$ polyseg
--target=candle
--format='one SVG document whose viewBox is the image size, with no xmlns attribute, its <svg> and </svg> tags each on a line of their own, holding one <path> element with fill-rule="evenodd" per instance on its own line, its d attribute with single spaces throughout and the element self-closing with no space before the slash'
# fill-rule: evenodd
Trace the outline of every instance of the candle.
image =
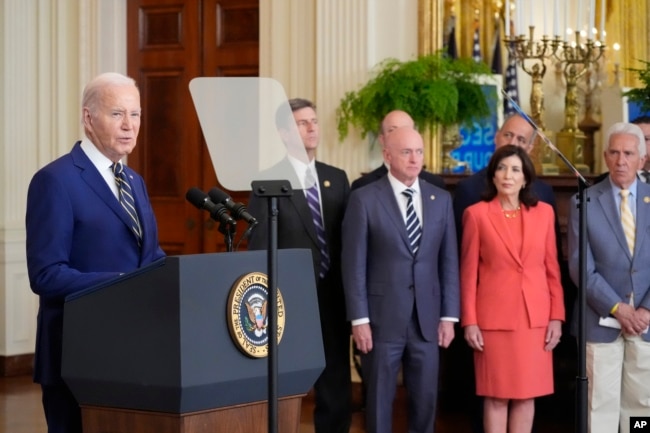
<svg viewBox="0 0 650 433">
<path fill-rule="evenodd" d="M 620 51 L 621 47 L 619 43 L 614 43 L 612 47 L 613 47 L 614 53 L 614 61 L 616 65 L 620 64 Z"/>
<path fill-rule="evenodd" d="M 504 12 L 505 37 L 508 38 L 510 37 L 510 0 L 506 0 Z"/>
<path fill-rule="evenodd" d="M 564 3 L 564 16 L 563 29 L 564 33 L 563 38 L 564 41 L 567 41 L 568 34 L 567 30 L 569 26 L 569 22 L 568 7 L 569 0 L 565 0 Z"/>
<path fill-rule="evenodd" d="M 533 6 L 533 1 L 531 0 L 529 3 L 528 7 L 529 9 L 529 20 L 528 24 L 529 26 L 533 26 L 534 25 Z"/>
<path fill-rule="evenodd" d="M 558 1 L 560 0 L 555 0 L 554 2 L 554 6 L 553 10 L 554 16 L 553 35 L 556 36 L 560 34 L 559 31 L 559 6 Z"/>
<path fill-rule="evenodd" d="M 516 12 L 516 18 L 515 22 L 514 31 L 515 35 L 520 34 L 521 34 L 521 30 L 520 32 L 521 26 L 522 17 L 521 15 L 522 9 L 521 4 L 515 6 Z"/>
<path fill-rule="evenodd" d="M 543 11 L 542 11 L 544 19 L 544 35 L 548 35 L 549 33 L 548 28 L 547 17 L 547 13 L 548 5 L 545 1 L 543 4 Z M 531 8 L 532 6 L 532 1 L 531 3 Z"/>
<path fill-rule="evenodd" d="M 594 38 L 595 16 L 595 0 L 590 0 L 589 11 L 589 19 L 588 38 L 591 40 L 595 39 Z"/>
<path fill-rule="evenodd" d="M 606 0 L 601 0 L 600 3 L 600 39 L 602 44 L 606 43 L 605 42 L 605 15 L 606 13 L 605 8 L 605 4 Z"/>
<path fill-rule="evenodd" d="M 577 34 L 578 33 L 582 30 L 582 18 L 583 0 L 578 0 L 578 6 L 576 18 L 577 18 L 577 22 L 575 30 Z"/>
</svg>

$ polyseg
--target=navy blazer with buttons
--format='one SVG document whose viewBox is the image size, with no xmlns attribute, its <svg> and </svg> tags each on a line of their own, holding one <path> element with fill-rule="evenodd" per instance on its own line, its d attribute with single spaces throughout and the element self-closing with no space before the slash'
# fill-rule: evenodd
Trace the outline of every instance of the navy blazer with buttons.
<svg viewBox="0 0 650 433">
<path fill-rule="evenodd" d="M 165 255 L 159 245 L 157 225 L 143 179 L 128 167 L 124 168 L 131 185 L 143 233 L 142 246 L 139 247 L 128 216 L 104 179 L 77 142 L 69 153 L 46 165 L 33 176 L 28 189 L 26 220 L 26 247 L 28 272 L 31 288 L 39 297 L 39 311 L 37 321 L 37 339 L 35 355 L 34 380 L 40 384 L 53 385 L 61 383 L 61 371 L 63 311 L 65 297 L 155 261 Z"/>
</svg>

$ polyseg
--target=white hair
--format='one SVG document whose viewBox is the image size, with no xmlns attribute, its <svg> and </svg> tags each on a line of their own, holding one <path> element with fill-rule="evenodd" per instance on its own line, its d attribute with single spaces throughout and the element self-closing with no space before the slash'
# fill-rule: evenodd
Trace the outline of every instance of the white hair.
<svg viewBox="0 0 650 433">
<path fill-rule="evenodd" d="M 642 130 L 638 125 L 632 123 L 618 122 L 612 125 L 607 131 L 605 137 L 605 143 L 607 143 L 607 149 L 609 149 L 610 144 L 612 136 L 617 135 L 626 134 L 634 136 L 637 140 L 637 145 L 640 157 L 646 156 L 647 151 L 645 143 L 645 137 Z"/>
<path fill-rule="evenodd" d="M 133 86 L 137 87 L 134 79 L 119 73 L 113 72 L 107 72 L 99 75 L 90 81 L 84 88 L 82 99 L 82 124 L 83 122 L 83 109 L 87 107 L 93 109 L 100 98 L 103 90 L 105 87 L 114 86 Z"/>
</svg>

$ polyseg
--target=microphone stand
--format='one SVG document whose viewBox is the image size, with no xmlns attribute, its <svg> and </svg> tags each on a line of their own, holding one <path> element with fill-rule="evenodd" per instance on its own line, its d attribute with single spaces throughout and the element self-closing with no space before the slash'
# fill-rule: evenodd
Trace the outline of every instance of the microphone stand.
<svg viewBox="0 0 650 433">
<path fill-rule="evenodd" d="M 502 93 L 509 101 L 521 117 L 525 119 L 533 128 L 538 135 L 576 176 L 578 183 L 577 207 L 579 211 L 579 234 L 578 238 L 579 252 L 578 310 L 578 374 L 576 378 L 576 417 L 575 424 L 577 433 L 587 433 L 588 423 L 588 378 L 586 374 L 586 281 L 587 271 L 586 267 L 587 247 L 587 204 L 589 200 L 587 190 L 590 185 L 577 169 L 565 156 L 546 136 L 533 121 L 502 88 Z"/>
<path fill-rule="evenodd" d="M 218 229 L 218 231 L 224 235 L 224 242 L 226 246 L 226 252 L 233 252 L 233 238 L 236 231 L 236 222 L 228 223 L 220 222 Z"/>
<path fill-rule="evenodd" d="M 288 180 L 271 180 L 267 181 L 252 181 L 252 192 L 258 197 L 267 198 L 268 208 L 268 233 L 267 262 L 268 288 L 267 311 L 269 335 L 268 350 L 268 433 L 278 433 L 278 397 L 277 376 L 278 372 L 277 347 L 277 285 L 276 281 L 277 275 L 277 234 L 278 212 L 277 201 L 278 197 L 288 197 L 292 195 L 293 191 Z"/>
<path fill-rule="evenodd" d="M 240 245 L 242 241 L 248 239 L 253 231 L 258 225 L 258 221 L 254 221 L 254 222 L 249 224 L 249 225 L 241 237 L 237 244 L 237 250 L 239 249 L 239 245 Z"/>
<path fill-rule="evenodd" d="M 575 175 L 578 181 L 577 207 L 579 211 L 579 229 L 578 236 L 579 258 L 578 304 L 578 373 L 576 377 L 576 416 L 575 425 L 577 433 L 587 433 L 588 423 L 588 412 L 587 408 L 588 398 L 588 379 L 586 371 L 586 282 L 587 272 L 586 268 L 587 248 L 587 204 L 589 200 L 587 190 L 590 185 L 577 169 L 562 153 L 539 129 L 538 134 L 543 140 Z"/>
</svg>

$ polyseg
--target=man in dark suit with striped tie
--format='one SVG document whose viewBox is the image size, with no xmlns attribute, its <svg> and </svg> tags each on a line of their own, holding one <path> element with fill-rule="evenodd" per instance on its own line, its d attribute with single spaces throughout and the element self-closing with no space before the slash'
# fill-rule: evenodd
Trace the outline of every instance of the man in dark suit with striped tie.
<svg viewBox="0 0 650 433">
<path fill-rule="evenodd" d="M 418 179 L 422 168 L 424 148 L 422 137 L 414 128 L 401 127 L 389 135 L 383 154 L 391 169 L 384 177 L 352 192 L 343 223 L 343 274 L 348 316 L 352 323 L 354 341 L 362 356 L 363 375 L 366 386 L 366 429 L 368 433 L 392 433 L 392 412 L 399 369 L 403 369 L 404 384 L 408 394 L 408 432 L 429 433 L 434 431 L 437 397 L 439 347 L 447 348 L 454 337 L 454 322 L 458 321 L 460 311 L 458 261 L 451 197 L 447 191 Z"/>
<path fill-rule="evenodd" d="M 280 173 L 295 173 L 304 190 L 294 190 L 292 197 L 279 197 L 277 206 L 278 248 L 306 248 L 312 251 L 326 366 L 314 386 L 316 401 L 314 412 L 315 433 L 348 433 L 351 421 L 350 326 L 346 318 L 341 273 L 341 224 L 350 189 L 346 173 L 342 170 L 315 160 L 320 137 L 316 106 L 309 100 L 296 98 L 289 101 L 293 117 L 289 119 L 278 119 L 278 127 L 282 136 L 289 136 L 283 133 L 297 126 L 308 161 L 291 154 L 291 145 L 287 143 L 290 154 L 280 163 L 284 168 Z M 248 249 L 266 249 L 268 244 L 267 224 L 260 224 L 253 233 L 248 245 Z M 251 194 L 248 205 L 249 211 L 261 221 L 268 220 L 268 209 L 266 201 Z"/>
</svg>

